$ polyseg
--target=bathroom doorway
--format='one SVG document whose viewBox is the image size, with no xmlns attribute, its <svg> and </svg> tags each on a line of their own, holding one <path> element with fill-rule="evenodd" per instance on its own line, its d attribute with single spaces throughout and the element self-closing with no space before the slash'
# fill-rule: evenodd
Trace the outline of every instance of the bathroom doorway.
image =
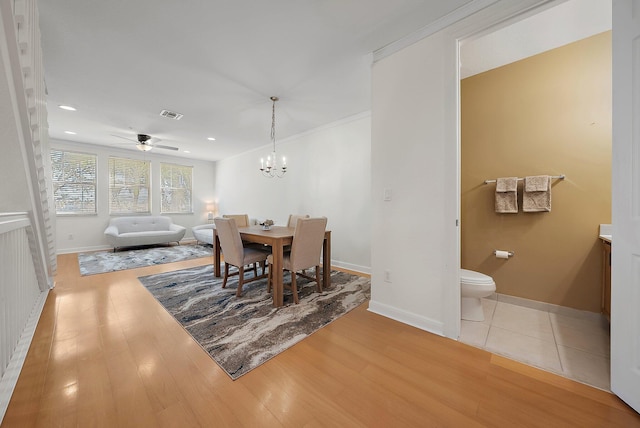
<svg viewBox="0 0 640 428">
<path fill-rule="evenodd" d="M 513 25 L 490 29 L 461 43 L 461 218 L 461 267 L 494 276 L 498 295 L 485 301 L 485 322 L 462 321 L 460 341 L 605 389 L 609 389 L 609 346 L 608 325 L 599 314 L 600 282 L 600 251 L 597 225 L 611 222 L 611 142 L 610 49 L 611 10 L 599 10 L 609 2 L 571 0 L 522 19 Z M 548 175 L 556 176 L 566 174 L 566 180 L 552 182 L 552 211 L 548 213 L 523 213 L 520 207 L 517 214 L 494 214 L 493 198 L 496 185 L 483 182 L 505 176 Z M 592 58 L 595 51 L 604 57 L 609 54 L 608 69 L 579 62 L 587 51 Z M 571 104 L 607 77 L 609 94 L 597 92 L 582 103 Z M 591 197 L 588 214 L 577 215 L 572 210 L 580 205 L 579 195 Z M 515 253 L 511 259 L 495 259 L 493 250 L 503 250 Z M 527 32 L 541 37 L 530 41 L 526 36 Z M 563 29 L 562 34 L 554 34 L 550 29 Z M 593 182 L 595 169 L 601 177 Z M 570 92 L 570 97 L 555 97 Z M 568 22 L 581 24 L 574 28 Z"/>
</svg>

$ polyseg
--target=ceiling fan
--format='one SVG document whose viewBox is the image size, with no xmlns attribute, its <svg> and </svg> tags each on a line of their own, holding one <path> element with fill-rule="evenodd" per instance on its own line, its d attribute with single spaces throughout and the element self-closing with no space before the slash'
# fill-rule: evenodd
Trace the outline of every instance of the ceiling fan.
<svg viewBox="0 0 640 428">
<path fill-rule="evenodd" d="M 169 150 L 178 151 L 179 148 L 171 146 L 156 144 L 156 142 L 162 141 L 157 138 L 153 138 L 146 134 L 137 134 L 137 141 L 129 138 L 113 134 L 113 136 L 135 142 L 137 143 L 136 146 L 139 150 L 144 151 L 148 151 L 154 148 L 164 149 Z"/>
</svg>

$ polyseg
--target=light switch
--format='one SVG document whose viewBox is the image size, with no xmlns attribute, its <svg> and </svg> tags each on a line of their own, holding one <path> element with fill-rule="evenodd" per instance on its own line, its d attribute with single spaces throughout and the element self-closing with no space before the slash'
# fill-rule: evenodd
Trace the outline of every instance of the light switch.
<svg viewBox="0 0 640 428">
<path fill-rule="evenodd" d="M 386 188 L 384 189 L 384 193 L 383 200 L 386 201 L 391 201 L 392 199 L 392 189 L 388 188 Z"/>
</svg>

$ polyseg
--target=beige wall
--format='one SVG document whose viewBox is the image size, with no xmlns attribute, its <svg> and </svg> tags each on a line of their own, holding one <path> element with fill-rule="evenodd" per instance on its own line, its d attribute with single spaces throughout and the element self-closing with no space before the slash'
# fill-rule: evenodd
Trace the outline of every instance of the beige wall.
<svg viewBox="0 0 640 428">
<path fill-rule="evenodd" d="M 598 225 L 611 222 L 611 32 L 606 32 L 518 62 L 465 79 L 461 83 L 462 98 L 461 241 L 461 267 L 486 273 L 494 278 L 499 293 L 595 312 L 600 312 L 601 264 Z M 521 182 L 518 190 L 520 210 L 518 214 L 496 214 L 494 210 L 495 184 L 484 184 L 484 180 L 499 177 L 537 175 L 558 175 L 562 173 L 568 176 L 564 181 L 554 180 L 552 190 L 552 209 L 550 213 L 523 213 Z M 514 251 L 516 255 L 508 260 L 495 259 L 493 249 Z"/>
</svg>

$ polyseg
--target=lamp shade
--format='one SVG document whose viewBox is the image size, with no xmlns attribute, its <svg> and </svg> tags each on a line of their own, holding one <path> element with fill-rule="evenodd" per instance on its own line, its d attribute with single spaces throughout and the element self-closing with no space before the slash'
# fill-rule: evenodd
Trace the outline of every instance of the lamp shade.
<svg viewBox="0 0 640 428">
<path fill-rule="evenodd" d="M 207 202 L 205 208 L 206 206 L 207 216 L 208 220 L 213 220 L 214 214 L 214 213 L 216 210 L 216 204 L 211 202 Z"/>
</svg>

